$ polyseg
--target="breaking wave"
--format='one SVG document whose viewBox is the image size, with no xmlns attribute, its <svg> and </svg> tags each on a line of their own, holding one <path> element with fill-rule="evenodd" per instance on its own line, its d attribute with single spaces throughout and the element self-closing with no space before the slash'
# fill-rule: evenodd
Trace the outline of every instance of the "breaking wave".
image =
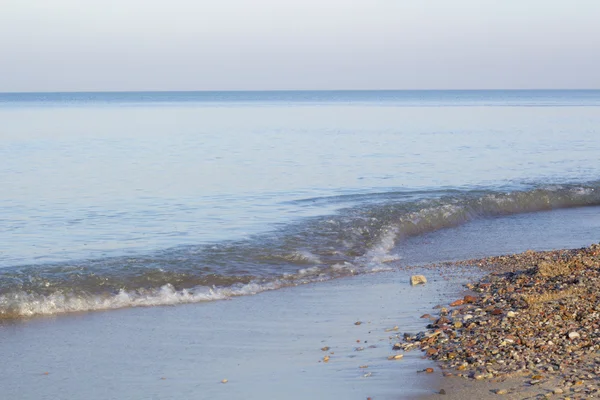
<svg viewBox="0 0 600 400">
<path fill-rule="evenodd" d="M 19 266 L 0 269 L 0 320 L 64 313 L 146 306 L 169 305 L 226 299 L 291 286 L 395 268 L 401 263 L 401 256 L 393 251 L 402 239 L 460 225 L 476 219 L 564 208 L 600 205 L 600 181 L 584 185 L 548 186 L 513 192 L 485 191 L 450 191 L 368 194 L 363 197 L 356 195 L 352 198 L 353 205 L 328 216 L 310 218 L 245 241 L 227 242 L 211 245 L 180 247 L 138 257 L 120 257 L 55 264 Z"/>
</svg>

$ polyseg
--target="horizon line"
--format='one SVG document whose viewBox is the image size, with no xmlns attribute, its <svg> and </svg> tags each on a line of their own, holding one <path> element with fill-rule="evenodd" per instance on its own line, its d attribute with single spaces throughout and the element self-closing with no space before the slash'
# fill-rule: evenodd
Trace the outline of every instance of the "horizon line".
<svg viewBox="0 0 600 400">
<path fill-rule="evenodd" d="M 224 93 L 254 93 L 258 92 L 265 93 L 298 92 L 431 92 L 435 91 L 440 92 L 466 92 L 489 91 L 586 91 L 598 91 L 600 88 L 510 88 L 506 89 L 496 88 L 488 88 L 486 89 L 247 89 L 201 90 L 124 90 L 78 90 L 56 91 L 0 91 L 0 95 L 11 94 L 75 94 L 98 93 Z"/>
</svg>

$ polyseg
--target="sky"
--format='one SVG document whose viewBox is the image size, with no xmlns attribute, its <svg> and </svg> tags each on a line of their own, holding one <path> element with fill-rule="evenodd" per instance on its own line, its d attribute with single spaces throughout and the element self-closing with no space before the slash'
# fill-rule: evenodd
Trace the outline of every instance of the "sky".
<svg viewBox="0 0 600 400">
<path fill-rule="evenodd" d="M 600 88 L 600 0 L 590 0 L 0 0 L 0 92 L 63 91 L 212 90 L 320 90 L 343 89 L 451 89 Z"/>
</svg>

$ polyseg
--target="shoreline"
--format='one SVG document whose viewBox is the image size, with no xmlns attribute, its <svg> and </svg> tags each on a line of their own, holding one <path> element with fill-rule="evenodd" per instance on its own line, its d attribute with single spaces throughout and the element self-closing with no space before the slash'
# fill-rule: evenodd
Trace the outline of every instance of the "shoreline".
<svg viewBox="0 0 600 400">
<path fill-rule="evenodd" d="M 481 398 L 562 398 L 581 399 L 600 396 L 600 243 L 585 248 L 534 252 L 530 250 L 523 253 L 436 264 L 429 267 L 476 267 L 486 274 L 476 282 L 465 285 L 464 297 L 458 297 L 422 316 L 427 328 L 417 334 L 404 334 L 395 347 L 404 351 L 421 350 L 427 358 L 436 362 L 442 370 L 437 372 L 439 389 L 433 388 L 431 394 L 417 397 L 421 399 L 445 398 L 450 399 Z"/>
<path fill-rule="evenodd" d="M 140 394 L 172 398 L 201 393 L 208 398 L 283 398 L 298 399 L 310 397 L 384 400 L 401 398 L 440 399 L 496 398 L 506 389 L 505 398 L 533 398 L 563 387 L 544 371 L 535 373 L 543 376 L 538 383 L 530 384 L 534 374 L 495 375 L 478 379 L 458 377 L 457 373 L 467 374 L 467 370 L 456 371 L 419 351 L 402 352 L 391 349 L 396 343 L 415 344 L 402 340 L 403 332 L 452 332 L 450 325 L 427 330 L 425 326 L 440 320 L 438 304 L 449 309 L 446 318 L 465 317 L 458 310 L 471 311 L 477 302 L 455 307 L 448 305 L 470 293 L 481 300 L 501 285 L 505 276 L 552 255 L 574 257 L 588 249 L 596 261 L 600 254 L 600 245 L 586 249 L 543 251 L 400 268 L 394 271 L 361 275 L 315 284 L 308 284 L 224 301 L 166 307 L 131 308 L 112 311 L 34 319 L 0 327 L 0 343 L 9 364 L 17 366 L 0 379 L 8 394 L 25 399 L 50 398 L 66 391 L 76 397 L 89 392 L 89 385 L 100 387 L 109 379 L 114 386 L 92 398 L 106 398 L 107 393 L 123 398 L 137 398 Z M 569 387 L 570 398 L 590 398 L 585 392 L 589 382 Z M 429 279 L 425 285 L 411 286 L 408 280 L 412 274 L 423 274 Z M 491 323 L 473 330 L 476 335 L 486 334 Z M 492 283 L 489 287 L 473 284 L 469 293 L 464 290 L 470 282 Z M 423 313 L 431 313 L 432 321 L 418 317 Z M 481 318 L 503 318 L 486 312 Z M 100 372 L 90 368 L 92 360 L 94 365 L 101 365 Z M 396 353 L 404 356 L 398 360 L 389 360 Z M 473 310 L 472 323 L 481 317 Z M 433 367 L 434 373 L 416 373 Z M 447 395 L 438 394 L 443 388 Z"/>
</svg>

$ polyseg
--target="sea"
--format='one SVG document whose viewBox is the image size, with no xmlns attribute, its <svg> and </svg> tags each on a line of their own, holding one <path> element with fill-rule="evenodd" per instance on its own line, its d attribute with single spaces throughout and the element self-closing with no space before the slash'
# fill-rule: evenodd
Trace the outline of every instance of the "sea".
<svg viewBox="0 0 600 400">
<path fill-rule="evenodd" d="M 104 310 L 210 302 L 364 274 L 376 273 L 429 262 L 488 255 L 471 241 L 422 246 L 428 235 L 464 225 L 479 231 L 473 237 L 481 237 L 510 218 L 521 217 L 518 229 L 508 235 L 545 235 L 539 231 L 528 231 L 527 216 L 548 211 L 585 208 L 595 216 L 600 210 L 600 90 L 435 90 L 423 91 L 126 92 L 100 93 L 0 93 L 0 320 L 16 320 Z M 591 243 L 600 240 L 600 231 L 593 225 L 583 236 Z M 502 250 L 502 236 L 493 238 Z"/>
<path fill-rule="evenodd" d="M 390 361 L 393 345 L 404 333 L 425 330 L 423 315 L 462 296 L 464 284 L 482 275 L 474 266 L 428 268 L 427 264 L 536 250 L 583 247 L 600 241 L 600 90 L 433 90 L 421 91 L 140 92 L 90 93 L 0 93 L 0 399 L 40 400 L 71 399 L 209 399 L 213 400 L 314 399 L 413 399 L 438 393 L 446 384 L 439 367 L 416 351 Z M 412 288 L 410 274 L 423 273 L 429 282 Z M 435 373 L 417 373 L 431 367 Z"/>
</svg>

